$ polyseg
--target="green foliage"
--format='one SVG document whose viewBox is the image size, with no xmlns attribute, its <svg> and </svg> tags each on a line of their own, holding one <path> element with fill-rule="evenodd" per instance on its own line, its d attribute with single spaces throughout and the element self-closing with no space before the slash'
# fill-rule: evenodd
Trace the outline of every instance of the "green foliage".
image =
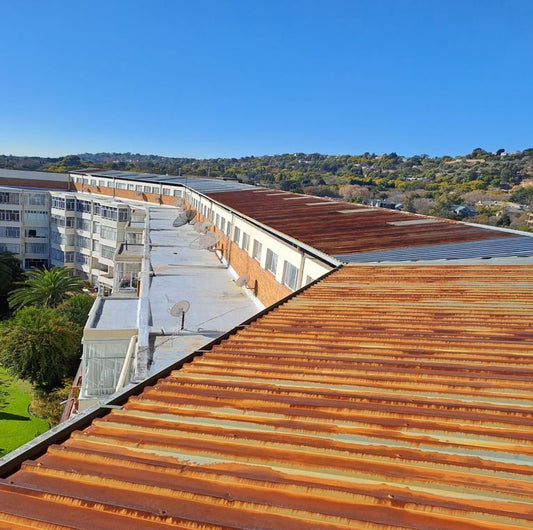
<svg viewBox="0 0 533 530">
<path fill-rule="evenodd" d="M 78 349 L 82 331 L 80 326 L 69 321 L 54 309 L 43 307 L 29 306 L 19 310 L 12 319 L 6 321 L 0 325 L 0 363 L 13 375 L 19 378 L 27 380 L 41 389 L 48 390 L 58 387 L 65 377 L 73 376 L 79 361 Z"/>
<path fill-rule="evenodd" d="M 11 253 L 0 253 L 0 316 L 6 316 L 9 312 L 7 297 L 13 288 L 13 287 L 16 282 L 21 281 L 24 276 L 24 274 L 20 266 L 20 261 Z"/>
<path fill-rule="evenodd" d="M 45 392 L 41 390 L 37 390 L 34 392 L 33 399 L 31 403 L 31 409 L 34 414 L 48 422 L 52 427 L 58 424 L 62 415 L 64 407 L 64 402 L 68 399 L 71 389 L 71 383 L 65 382 L 62 386 L 49 392 Z"/>
<path fill-rule="evenodd" d="M 521 187 L 511 192 L 511 197 L 513 201 L 521 204 L 528 205 L 533 203 L 533 186 L 527 186 L 525 187 Z"/>
<path fill-rule="evenodd" d="M 79 278 L 75 276 L 71 276 L 71 272 L 68 268 L 60 267 L 55 267 L 48 270 L 35 269 L 29 272 L 25 281 L 20 283 L 20 287 L 12 291 L 9 297 L 9 304 L 12 309 L 34 305 L 38 305 L 44 307 L 55 307 L 74 294 L 81 291 L 84 285 L 83 281 Z"/>
<path fill-rule="evenodd" d="M 84 292 L 75 294 L 62 303 L 58 308 L 59 313 L 70 321 L 78 325 L 82 328 L 85 326 L 90 310 L 95 300 L 94 296 Z"/>
</svg>

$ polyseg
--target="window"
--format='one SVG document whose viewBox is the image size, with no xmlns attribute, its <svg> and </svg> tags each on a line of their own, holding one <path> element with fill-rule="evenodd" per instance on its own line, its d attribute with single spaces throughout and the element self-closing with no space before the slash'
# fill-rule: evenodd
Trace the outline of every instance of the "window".
<svg viewBox="0 0 533 530">
<path fill-rule="evenodd" d="M 77 218 L 76 221 L 76 228 L 85 231 L 90 232 L 91 226 L 91 221 L 86 219 L 81 218 Z"/>
<path fill-rule="evenodd" d="M 128 220 L 128 209 L 124 209 L 122 208 L 118 210 L 118 218 L 119 222 L 129 221 Z"/>
<path fill-rule="evenodd" d="M 99 223 L 95 221 L 93 223 L 93 233 L 96 234 L 100 234 L 100 223 Z"/>
<path fill-rule="evenodd" d="M 27 237 L 40 238 L 48 238 L 48 228 L 40 227 L 29 227 L 25 229 L 25 236 Z"/>
<path fill-rule="evenodd" d="M 76 208 L 78 212 L 83 212 L 90 213 L 91 211 L 91 202 L 89 201 L 81 200 L 77 200 Z"/>
<path fill-rule="evenodd" d="M 48 252 L 48 244 L 44 243 L 26 243 L 25 246 L 25 253 L 40 254 L 47 254 Z"/>
<path fill-rule="evenodd" d="M 51 223 L 52 227 L 64 227 L 65 225 L 65 217 L 53 214 L 51 216 Z"/>
<path fill-rule="evenodd" d="M 66 217 L 65 220 L 65 226 L 68 228 L 72 228 L 74 227 L 74 223 L 75 219 L 74 217 Z"/>
<path fill-rule="evenodd" d="M 76 235 L 75 240 L 76 246 L 82 248 L 90 248 L 90 239 L 86 237 L 80 235 Z"/>
<path fill-rule="evenodd" d="M 130 191 L 134 191 L 135 187 L 136 186 L 132 183 L 128 183 L 127 185 L 127 189 Z"/>
<path fill-rule="evenodd" d="M 66 204 L 65 199 L 61 197 L 54 196 L 53 198 L 52 196 L 52 208 L 54 208 L 58 209 L 65 210 Z"/>
<path fill-rule="evenodd" d="M 222 232 L 225 232 L 226 224 L 226 219 L 222 217 L 220 221 L 220 228 Z"/>
<path fill-rule="evenodd" d="M 0 203 L 15 204 L 19 204 L 19 194 L 17 193 L 5 192 L 0 192 Z"/>
<path fill-rule="evenodd" d="M 98 182 L 98 186 L 101 187 L 106 187 L 107 182 L 103 180 L 99 180 Z"/>
<path fill-rule="evenodd" d="M 117 208 L 115 208 L 107 206 L 102 205 L 100 214 L 102 218 L 104 218 L 117 221 L 118 219 L 118 212 Z"/>
<path fill-rule="evenodd" d="M 253 258 L 259 260 L 257 261 L 261 261 L 262 253 L 262 245 L 259 241 L 255 240 L 254 241 L 253 245 L 252 256 Z"/>
<path fill-rule="evenodd" d="M 75 253 L 71 251 L 67 251 L 64 255 L 64 262 L 67 263 L 74 263 Z"/>
<path fill-rule="evenodd" d="M 283 275 L 282 282 L 293 290 L 296 290 L 297 286 L 298 276 L 298 268 L 286 261 L 284 262 Z"/>
<path fill-rule="evenodd" d="M 266 256 L 265 268 L 274 274 L 276 274 L 277 268 L 277 262 L 278 258 L 277 254 L 276 254 L 269 249 L 267 249 Z"/>
<path fill-rule="evenodd" d="M 74 198 L 67 198 L 66 201 L 66 210 L 69 211 L 74 211 L 76 206 L 76 199 Z"/>
<path fill-rule="evenodd" d="M 115 248 L 104 245 L 101 245 L 100 254 L 102 258 L 113 259 L 113 258 L 115 254 Z"/>
<path fill-rule="evenodd" d="M 96 202 L 92 204 L 94 209 L 93 211 L 94 215 L 100 215 L 100 203 L 96 203 Z"/>
<path fill-rule="evenodd" d="M 115 241 L 117 240 L 117 229 L 115 228 L 109 227 L 105 225 L 101 225 L 100 230 L 100 237 L 104 239 Z"/>
<path fill-rule="evenodd" d="M 48 196 L 45 194 L 41 194 L 33 193 L 34 192 L 30 193 L 32 194 L 26 195 L 26 199 L 25 201 L 27 205 L 38 206 L 45 206 L 49 203 L 47 203 Z"/>
<path fill-rule="evenodd" d="M 52 248 L 51 251 L 51 259 L 56 262 L 58 262 L 62 264 L 64 261 L 64 254 L 62 250 L 56 248 Z"/>
<path fill-rule="evenodd" d="M 24 218 L 26 222 L 30 223 L 34 222 L 40 224 L 46 222 L 48 225 L 48 220 L 49 216 L 47 211 L 37 210 L 26 210 L 24 213 Z"/>
<path fill-rule="evenodd" d="M 0 237 L 11 238 L 19 238 L 20 236 L 20 228 L 18 227 L 13 227 L 3 226 L 1 227 L 0 228 Z"/>
<path fill-rule="evenodd" d="M 233 239 L 235 243 L 239 246 L 240 246 L 240 242 L 241 232 L 239 228 L 235 226 L 234 230 L 234 234 Z"/>
<path fill-rule="evenodd" d="M 246 251 L 248 251 L 250 239 L 250 237 L 247 233 L 243 233 L 242 236 L 242 246 L 241 248 Z"/>
<path fill-rule="evenodd" d="M 96 179 L 90 179 L 90 184 L 91 186 L 95 186 L 97 185 L 96 183 Z"/>
<path fill-rule="evenodd" d="M 89 256 L 87 256 L 79 252 L 76 252 L 75 256 L 76 258 L 76 263 L 84 265 L 87 265 L 89 261 Z"/>
<path fill-rule="evenodd" d="M 143 189 L 145 193 L 151 193 L 151 187 L 149 186 L 144 186 Z"/>
<path fill-rule="evenodd" d="M 20 211 L 16 210 L 0 210 L 0 221 L 16 221 L 16 222 L 20 221 Z"/>
<path fill-rule="evenodd" d="M 12 243 L 0 243 L 0 252 L 10 252 L 15 254 L 19 254 L 20 252 L 20 244 Z"/>
</svg>

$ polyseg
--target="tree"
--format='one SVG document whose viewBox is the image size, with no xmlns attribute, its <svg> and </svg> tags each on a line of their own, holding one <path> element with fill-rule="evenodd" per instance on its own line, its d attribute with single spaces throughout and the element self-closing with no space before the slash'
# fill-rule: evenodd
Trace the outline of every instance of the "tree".
<svg viewBox="0 0 533 530">
<path fill-rule="evenodd" d="M 59 313 L 70 321 L 78 325 L 82 328 L 84 327 L 95 299 L 92 295 L 85 293 L 79 293 L 73 295 L 61 304 L 58 308 Z"/>
<path fill-rule="evenodd" d="M 64 378 L 73 375 L 79 361 L 78 345 L 81 338 L 81 328 L 60 315 L 55 309 L 31 306 L 20 309 L 13 318 L 0 324 L 0 363 L 13 375 L 19 378 L 27 380 L 39 388 L 47 391 L 60 386 Z"/>
<path fill-rule="evenodd" d="M 23 276 L 23 272 L 20 266 L 20 261 L 16 258 L 14 254 L 6 252 L 7 253 L 0 253 L 0 315 L 6 315 L 9 310 L 7 302 L 7 297 L 13 288 L 16 282 L 22 280 Z"/>
<path fill-rule="evenodd" d="M 55 307 L 71 296 L 76 293 L 81 292 L 84 284 L 80 278 L 73 276 L 68 268 L 60 267 L 55 267 L 48 270 L 40 270 L 36 269 L 29 272 L 26 280 L 20 283 L 21 286 L 14 290 L 9 297 L 9 304 L 12 309 L 33 305 L 38 305 L 44 307 Z"/>
</svg>

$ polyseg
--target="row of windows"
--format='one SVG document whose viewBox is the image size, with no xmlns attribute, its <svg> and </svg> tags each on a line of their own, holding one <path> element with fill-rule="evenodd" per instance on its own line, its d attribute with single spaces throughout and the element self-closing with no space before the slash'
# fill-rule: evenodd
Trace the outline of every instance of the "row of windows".
<svg viewBox="0 0 533 530">
<path fill-rule="evenodd" d="M 20 244 L 10 243 L 0 243 L 0 252 L 10 252 L 16 254 L 20 254 Z"/>
<path fill-rule="evenodd" d="M 19 204 L 19 193 L 5 192 L 0 192 L 0 203 L 9 204 Z"/>
<path fill-rule="evenodd" d="M 70 217 L 60 216 L 52 213 L 51 218 L 51 225 L 54 227 L 65 227 L 70 228 L 74 227 L 76 217 Z"/>
<path fill-rule="evenodd" d="M 14 221 L 19 222 L 20 220 L 20 211 L 16 210 L 0 210 L 0 221 Z"/>
<path fill-rule="evenodd" d="M 0 237 L 7 238 L 19 238 L 20 236 L 20 228 L 18 227 L 1 226 L 0 229 Z"/>
<path fill-rule="evenodd" d="M 129 210 L 127 207 L 123 208 L 119 208 L 100 204 L 101 203 L 93 203 L 90 201 L 79 199 L 54 196 L 52 199 L 52 207 L 58 209 L 69 211 L 77 211 L 83 213 L 91 213 L 92 207 L 94 215 L 99 215 L 104 218 L 122 222 L 128 220 L 129 216 L 128 214 Z"/>
<path fill-rule="evenodd" d="M 40 238 L 48 238 L 48 228 L 42 227 L 29 227 L 25 229 L 25 236 L 27 237 Z"/>
<path fill-rule="evenodd" d="M 25 243 L 25 253 L 40 254 L 48 254 L 48 244 L 46 243 Z"/>
</svg>

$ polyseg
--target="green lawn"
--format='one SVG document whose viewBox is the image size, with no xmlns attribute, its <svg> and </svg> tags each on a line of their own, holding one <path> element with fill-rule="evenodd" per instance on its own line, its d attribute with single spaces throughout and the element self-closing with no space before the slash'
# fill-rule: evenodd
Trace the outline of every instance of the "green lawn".
<svg viewBox="0 0 533 530">
<path fill-rule="evenodd" d="M 48 430 L 48 423 L 44 420 L 31 416 L 28 412 L 28 406 L 31 400 L 31 385 L 26 382 L 11 378 L 5 370 L 0 367 L 0 457 L 31 440 L 36 436 Z"/>
</svg>

